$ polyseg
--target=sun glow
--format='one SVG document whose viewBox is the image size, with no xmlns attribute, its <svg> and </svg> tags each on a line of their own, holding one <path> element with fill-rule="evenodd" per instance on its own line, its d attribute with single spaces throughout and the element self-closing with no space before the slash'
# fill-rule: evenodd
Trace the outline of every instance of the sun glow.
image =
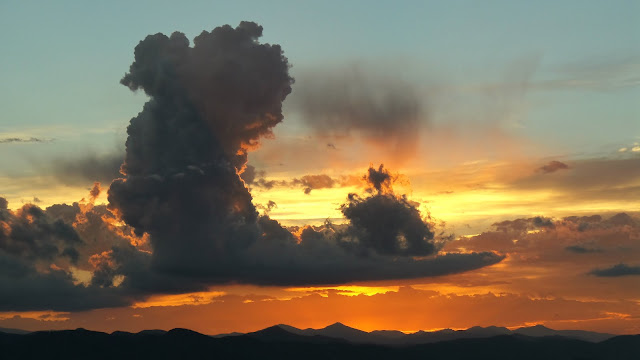
<svg viewBox="0 0 640 360">
<path fill-rule="evenodd" d="M 203 305 L 211 303 L 218 297 L 225 295 L 227 293 L 220 291 L 210 291 L 208 292 L 197 292 L 180 294 L 162 295 L 154 295 L 143 301 L 135 303 L 130 307 L 135 308 L 145 308 L 152 307 L 171 306 L 194 305 Z"/>
<path fill-rule="evenodd" d="M 378 294 L 384 294 L 388 292 L 397 292 L 400 286 L 368 286 L 348 285 L 343 286 L 327 287 L 298 287 L 286 288 L 285 290 L 290 292 L 309 293 L 316 293 L 326 297 L 331 293 L 347 296 L 356 296 L 363 295 L 370 296 Z"/>
</svg>

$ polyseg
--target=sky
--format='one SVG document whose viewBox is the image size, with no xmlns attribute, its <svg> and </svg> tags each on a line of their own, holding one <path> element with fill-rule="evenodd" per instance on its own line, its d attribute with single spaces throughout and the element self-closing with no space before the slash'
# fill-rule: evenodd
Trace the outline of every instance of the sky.
<svg viewBox="0 0 640 360">
<path fill-rule="evenodd" d="M 640 333 L 640 53 L 640 1 L 562 1 L 529 3 L 506 1 L 303 2 L 277 1 L 112 2 L 101 4 L 67 0 L 55 3 L 4 1 L 0 5 L 0 79 L 0 327 L 34 330 L 82 327 L 99 331 L 188 328 L 208 334 L 257 330 L 280 322 L 299 327 L 322 327 L 338 321 L 364 330 L 387 329 L 410 331 L 496 325 L 514 328 L 539 324 L 558 329 L 581 329 L 623 334 Z"/>
</svg>

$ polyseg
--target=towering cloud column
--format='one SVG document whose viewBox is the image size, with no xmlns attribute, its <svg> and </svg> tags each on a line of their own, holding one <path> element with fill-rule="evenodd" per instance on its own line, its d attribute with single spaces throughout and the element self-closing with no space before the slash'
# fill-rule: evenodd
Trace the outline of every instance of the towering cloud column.
<svg viewBox="0 0 640 360">
<path fill-rule="evenodd" d="M 257 146 L 260 137 L 271 133 L 271 128 L 283 120 L 282 102 L 291 91 L 293 80 L 288 74 L 289 66 L 280 46 L 258 43 L 263 27 L 251 22 L 243 22 L 237 27 L 223 26 L 196 36 L 192 48 L 184 34 L 175 31 L 169 38 L 163 34 L 150 35 L 135 47 L 135 60 L 121 82 L 133 90 L 142 89 L 151 98 L 129 125 L 125 161 L 121 168 L 126 177 L 112 182 L 108 198 L 112 208 L 120 212 L 123 219 L 141 233 L 146 232 L 151 235 L 154 267 L 176 273 L 200 273 L 205 269 L 221 271 L 258 238 L 261 233 L 257 226 L 257 215 L 251 196 L 238 175 L 246 165 L 248 151 Z"/>
</svg>

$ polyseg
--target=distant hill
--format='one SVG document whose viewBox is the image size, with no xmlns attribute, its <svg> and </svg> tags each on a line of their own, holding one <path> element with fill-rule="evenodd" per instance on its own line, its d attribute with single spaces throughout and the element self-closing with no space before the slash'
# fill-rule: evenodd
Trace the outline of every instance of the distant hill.
<svg viewBox="0 0 640 360">
<path fill-rule="evenodd" d="M 594 342 L 600 342 L 616 336 L 611 334 L 577 330 L 555 330 L 539 325 L 531 327 L 525 327 L 514 330 L 513 333 L 536 337 L 547 336 L 560 336 Z"/>
<path fill-rule="evenodd" d="M 465 330 L 457 330 L 447 329 L 430 332 L 420 331 L 408 334 L 394 330 L 378 330 L 367 332 L 337 322 L 326 327 L 318 329 L 301 329 L 285 324 L 280 324 L 249 334 L 237 332 L 213 335 L 214 338 L 221 338 L 235 336 L 249 335 L 255 338 L 259 338 L 269 333 L 275 333 L 284 330 L 288 334 L 294 334 L 302 336 L 314 336 L 321 338 L 341 339 L 356 344 L 409 345 L 414 345 L 460 339 L 484 338 L 502 335 L 510 335 L 517 334 L 532 337 L 541 337 L 556 336 L 593 342 L 600 342 L 612 338 L 617 335 L 579 330 L 556 330 L 540 325 L 509 330 L 508 328 L 495 326 L 483 327 L 476 326 Z M 132 335 L 162 335 L 168 331 L 162 330 L 144 330 L 135 334 L 116 330 L 113 335 L 127 336 Z M 0 333 L 19 334 L 29 334 L 29 331 L 18 329 L 0 328 Z M 289 336 L 281 333 L 282 337 Z"/>
<path fill-rule="evenodd" d="M 28 331 L 20 329 L 6 328 L 0 327 L 0 332 L 4 333 L 15 334 L 27 334 L 31 332 L 29 331 Z"/>
<path fill-rule="evenodd" d="M 640 335 L 628 336 L 616 336 L 600 342 L 592 342 L 555 335 L 551 336 L 530 336 L 517 333 L 512 333 L 486 337 L 463 338 L 418 344 L 390 345 L 356 343 L 320 334 L 347 336 L 355 339 L 367 334 L 384 338 L 403 338 L 396 332 L 379 331 L 367 333 L 338 323 L 323 329 L 298 329 L 284 325 L 275 326 L 247 334 L 217 338 L 185 329 L 174 329 L 169 331 L 115 332 L 110 334 L 82 329 L 58 331 L 44 331 L 25 334 L 0 333 L 0 358 L 5 359 L 155 359 L 351 359 L 493 359 L 594 359 L 640 359 Z M 505 332 L 504 328 L 490 327 L 486 328 L 472 328 L 459 333 L 488 335 L 493 332 Z M 552 329 L 535 327 L 522 330 L 540 335 Z M 439 336 L 458 333 L 452 329 L 439 332 L 406 335 L 440 334 Z"/>
<path fill-rule="evenodd" d="M 347 341 L 341 338 L 325 336 L 317 334 L 301 334 L 286 330 L 283 326 L 277 325 L 255 332 L 249 333 L 243 336 L 268 342 L 287 342 L 310 343 L 318 344 L 337 343 L 347 343 Z M 292 329 L 296 328 L 290 327 Z"/>
<path fill-rule="evenodd" d="M 461 339 L 478 339 L 492 337 L 500 335 L 512 335 L 517 334 L 534 337 L 556 336 L 593 342 L 600 342 L 616 336 L 611 334 L 574 330 L 554 330 L 541 325 L 520 328 L 512 331 L 506 328 L 493 326 L 485 327 L 473 327 L 466 330 L 456 330 L 448 329 L 431 332 L 419 331 L 415 333 L 406 334 L 399 331 L 389 330 L 379 330 L 368 332 L 353 328 L 338 322 L 324 328 L 318 329 L 299 329 L 289 325 L 281 324 L 274 326 L 293 334 L 304 336 L 319 336 L 337 339 L 342 339 L 352 343 L 359 344 L 404 345 L 414 345 Z M 241 334 L 235 333 L 229 336 L 237 336 Z M 224 335 L 216 335 L 216 337 L 224 337 Z"/>
</svg>

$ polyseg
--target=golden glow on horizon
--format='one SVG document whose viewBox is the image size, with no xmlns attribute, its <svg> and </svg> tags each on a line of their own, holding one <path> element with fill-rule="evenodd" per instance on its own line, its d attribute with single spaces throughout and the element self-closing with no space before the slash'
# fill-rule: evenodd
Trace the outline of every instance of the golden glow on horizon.
<svg viewBox="0 0 640 360">
<path fill-rule="evenodd" d="M 299 287 L 285 288 L 284 290 L 292 292 L 311 293 L 317 293 L 324 297 L 328 296 L 329 291 L 335 291 L 337 294 L 347 296 L 354 296 L 363 295 L 370 296 L 378 294 L 383 294 L 389 292 L 397 292 L 400 286 L 369 286 L 347 285 L 343 286 L 325 287 Z"/>
<path fill-rule="evenodd" d="M 340 210 L 340 205 L 344 203 L 349 192 L 359 192 L 362 190 L 355 187 L 320 189 L 312 190 L 310 194 L 304 194 L 302 188 L 275 187 L 269 191 L 255 190 L 251 192 L 254 199 L 254 203 L 261 204 L 266 204 L 270 200 L 274 201 L 278 206 L 270 211 L 270 216 L 286 224 L 290 220 L 342 218 L 342 214 Z"/>
<path fill-rule="evenodd" d="M 162 295 L 153 295 L 141 302 L 137 302 L 130 307 L 134 308 L 143 308 L 165 306 L 199 305 L 204 305 L 215 301 L 215 298 L 225 295 L 227 293 L 220 291 L 209 291 L 205 292 L 196 292 L 180 294 Z"/>
<path fill-rule="evenodd" d="M 505 239 L 506 243 L 520 246 L 509 250 L 503 262 L 473 271 L 433 278 L 374 282 L 337 286 L 263 287 L 246 285 L 217 286 L 208 291 L 171 295 L 154 295 L 127 308 L 93 310 L 79 313 L 104 327 L 129 325 L 134 329 L 172 327 L 187 327 L 207 333 L 256 330 L 282 322 L 299 327 L 323 327 L 338 321 L 363 330 L 396 329 L 408 333 L 420 330 L 435 331 L 447 328 L 461 329 L 476 325 L 497 325 L 512 328 L 542 324 L 549 327 L 639 333 L 640 300 L 634 292 L 629 295 L 633 278 L 604 279 L 587 276 L 589 269 L 586 263 L 577 264 L 576 256 L 593 257 L 593 254 L 575 255 L 564 250 L 564 242 L 556 250 L 540 253 L 550 258 L 536 259 L 540 254 L 527 252 L 527 240 L 532 245 L 544 236 L 544 231 L 533 230 L 523 235 Z M 640 210 L 640 204 L 632 199 L 603 197 L 583 199 L 563 188 L 518 188 L 497 180 L 490 163 L 487 170 L 480 178 L 482 184 L 469 186 L 464 172 L 448 178 L 446 171 L 430 173 L 413 170 L 409 172 L 419 180 L 395 189 L 398 194 L 407 193 L 409 199 L 418 202 L 423 215 L 432 214 L 434 219 L 446 221 L 461 240 L 449 242 L 444 252 L 502 250 L 497 239 L 486 239 L 479 250 L 464 241 L 490 230 L 493 222 L 541 215 L 552 217 Z M 278 204 L 269 215 L 285 225 L 309 223 L 320 224 L 327 218 L 342 219 L 340 208 L 350 192 L 363 193 L 363 188 L 355 186 L 314 189 L 307 196 L 301 187 L 277 186 L 269 190 L 257 187 L 251 191 L 255 204 L 266 204 L 270 199 Z M 17 208 L 29 200 L 36 196 L 43 200 L 34 204 L 43 208 L 54 203 L 72 203 L 88 197 L 87 191 L 90 186 L 76 187 L 52 185 L 53 180 L 31 179 L 42 191 L 25 192 L 13 178 L 9 207 Z M 0 313 L 0 320 L 10 321 L 15 315 L 27 320 L 44 320 L 51 326 L 63 326 L 71 314 L 40 311 Z M 90 284 L 91 271 L 70 268 L 78 283 Z M 511 306 L 528 310 L 511 316 L 501 315 Z M 122 322 L 109 325 L 102 320 L 114 315 Z M 107 222 L 117 231 L 122 224 L 115 218 Z M 322 309 L 322 315 L 311 314 L 309 308 Z M 107 201 L 104 190 L 95 204 Z M 304 174 L 292 174 L 290 178 L 273 178 L 279 180 L 298 178 Z M 462 226 L 474 222 L 486 221 L 474 227 Z M 131 242 L 147 243 L 145 238 Z M 9 179 L 0 177 L 0 185 Z M 485 314 L 476 314 L 479 306 Z M 477 163 L 473 166 L 483 166 L 487 163 Z M 156 316 L 159 322 L 150 322 Z"/>
<path fill-rule="evenodd" d="M 27 311 L 23 312 L 17 311 L 11 312 L 0 312 L 0 320 L 4 320 L 16 317 L 17 316 L 26 319 L 31 319 L 43 321 L 64 321 L 69 319 L 68 315 L 71 313 L 67 312 L 41 311 Z"/>
<path fill-rule="evenodd" d="M 592 199 L 586 202 L 558 189 L 519 190 L 505 185 L 505 181 L 531 175 L 532 161 L 519 165 L 481 162 L 464 165 L 445 170 L 427 172 L 419 169 L 390 169 L 400 174 L 411 174 L 408 178 L 394 185 L 397 194 L 409 194 L 409 199 L 420 203 L 420 209 L 425 216 L 429 211 L 435 219 L 455 224 L 464 224 L 475 219 L 508 218 L 525 214 L 529 216 L 543 215 L 553 217 L 599 212 L 628 211 L 640 211 L 640 205 L 630 199 Z M 340 224 L 342 217 L 340 207 L 346 200 L 349 193 L 363 193 L 363 188 L 357 186 L 339 187 L 312 190 L 310 194 L 305 194 L 302 187 L 275 186 L 271 189 L 253 188 L 252 194 L 255 204 L 265 204 L 272 200 L 278 205 L 268 214 L 285 225 L 321 225 L 328 217 Z M 56 203 L 71 203 L 87 197 L 89 186 L 63 186 L 50 177 L 35 176 L 17 181 L 13 178 L 0 177 L 0 186 L 12 209 L 20 208 L 24 203 L 33 202 L 34 196 L 42 201 L 35 204 L 43 208 Z M 288 180 L 305 174 L 275 173 L 269 180 Z M 95 203 L 101 204 L 106 202 L 106 185 Z M 515 166 L 515 175 L 508 172 L 509 166 Z M 329 171 L 330 175 L 337 178 L 335 171 Z"/>
<path fill-rule="evenodd" d="M 9 177 L 0 177 L 0 189 L 2 189 L 0 197 L 5 197 L 8 202 L 9 208 L 14 210 L 19 208 L 28 203 L 32 203 L 42 208 L 57 204 L 70 204 L 88 198 L 88 193 L 93 183 L 87 182 L 86 186 L 78 186 L 62 185 L 56 180 L 49 176 L 35 176 L 17 179 Z M 95 205 L 106 203 L 108 198 L 105 190 L 95 200 Z M 33 200 L 35 198 L 39 199 L 39 202 Z"/>
<path fill-rule="evenodd" d="M 483 295 L 491 293 L 495 295 L 498 295 L 505 292 L 505 289 L 499 286 L 473 286 L 473 287 L 451 284 L 445 283 L 443 284 L 438 283 L 434 284 L 415 284 L 411 285 L 412 288 L 420 290 L 428 290 L 435 291 L 441 294 L 462 296 L 463 295 Z"/>
</svg>

